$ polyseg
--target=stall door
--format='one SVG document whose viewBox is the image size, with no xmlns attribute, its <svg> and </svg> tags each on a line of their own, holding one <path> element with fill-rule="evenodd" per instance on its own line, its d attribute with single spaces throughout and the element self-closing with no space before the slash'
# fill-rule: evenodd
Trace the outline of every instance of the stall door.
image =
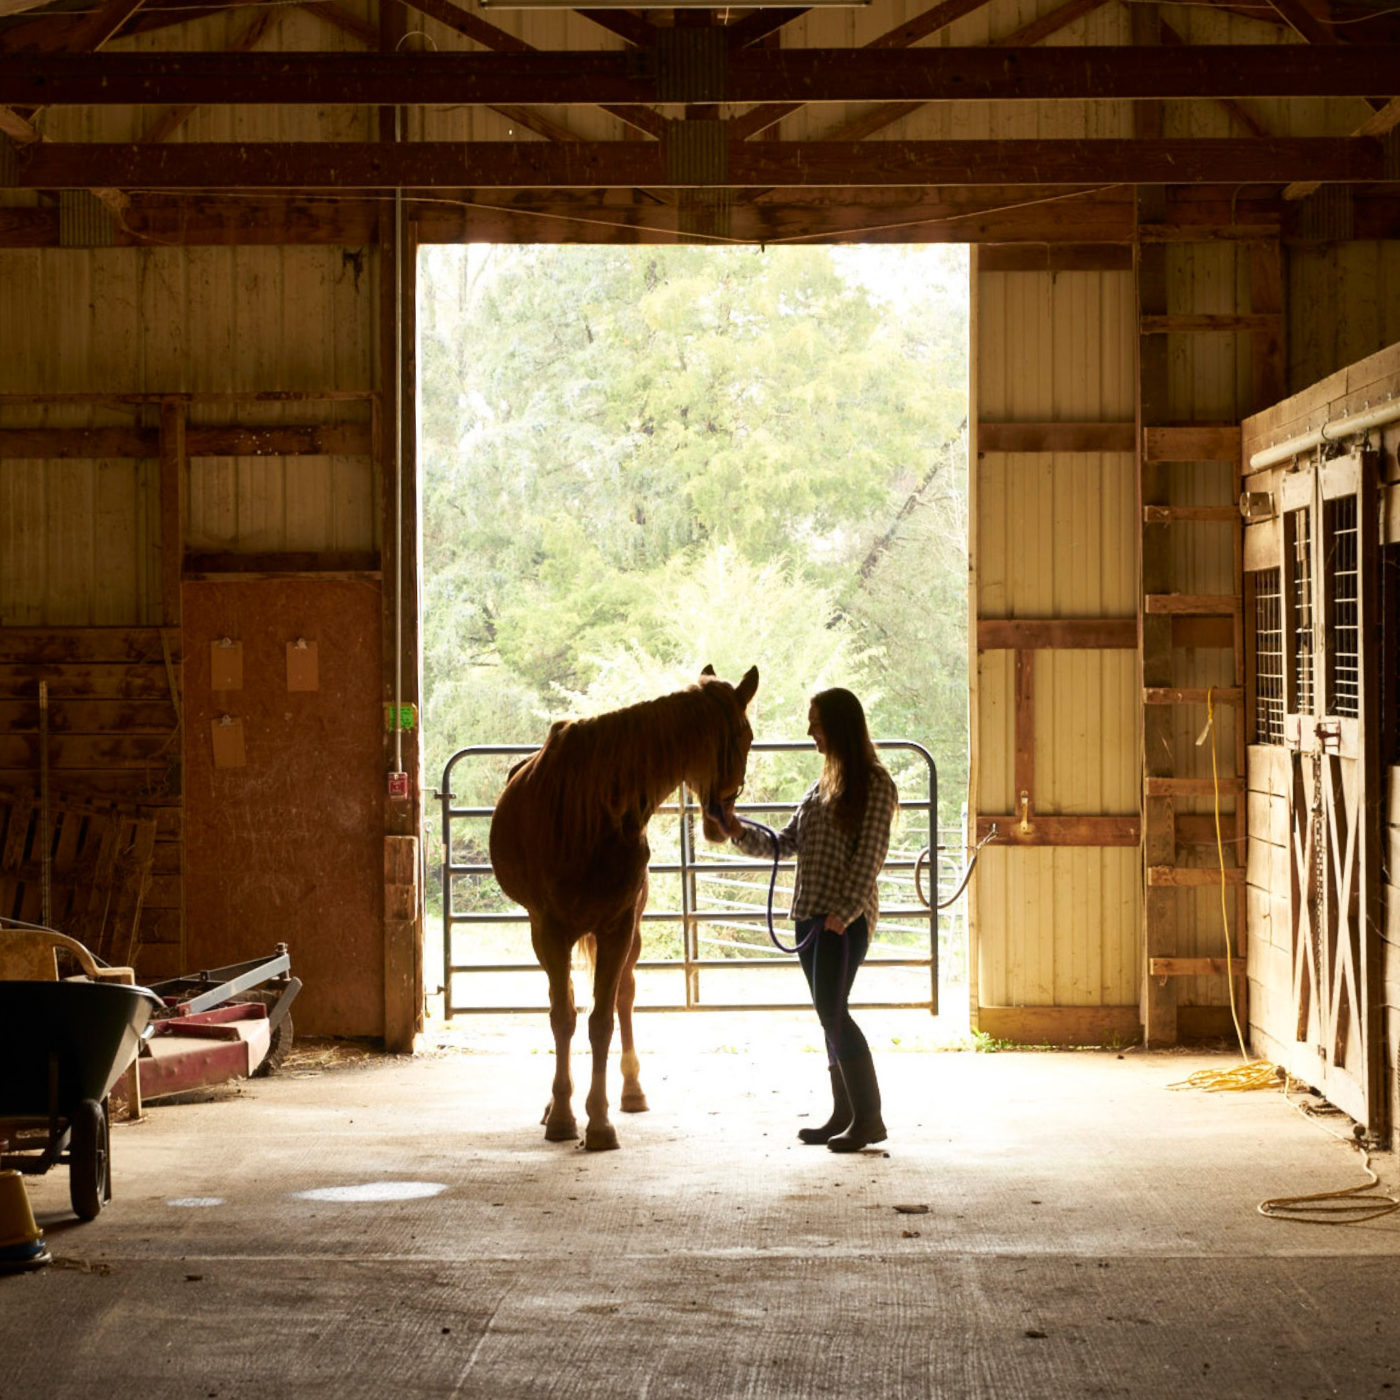
<svg viewBox="0 0 1400 1400">
<path fill-rule="evenodd" d="M 1377 924 L 1380 866 L 1377 612 L 1378 529 L 1375 455 L 1358 452 L 1287 473 L 1282 481 L 1282 578 L 1285 613 L 1285 744 L 1290 752 L 1290 895 L 1295 1039 L 1287 1068 L 1374 1133 L 1382 1128 L 1379 928 Z"/>
</svg>

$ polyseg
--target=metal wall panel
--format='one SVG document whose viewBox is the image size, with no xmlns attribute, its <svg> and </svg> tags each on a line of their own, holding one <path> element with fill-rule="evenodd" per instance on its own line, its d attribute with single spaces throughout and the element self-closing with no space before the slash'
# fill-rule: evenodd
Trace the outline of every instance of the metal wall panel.
<svg viewBox="0 0 1400 1400">
<path fill-rule="evenodd" d="M 304 393 L 371 389 L 374 277 L 364 258 L 334 247 L 57 250 L 6 252 L 0 283 L 0 324 L 43 328 L 29 338 L 29 354 L 9 358 L 0 374 L 0 393 L 228 395 L 222 402 L 195 401 L 190 408 L 191 425 L 369 421 L 368 401 L 241 404 L 236 396 L 276 390 Z M 159 475 L 155 461 L 0 461 L 0 624 L 141 624 L 159 621 Z M 195 460 L 190 469 L 187 539 L 196 549 L 370 549 L 377 543 L 373 466 L 368 456 Z M 0 405 L 0 427 L 156 426 L 156 404 L 88 404 Z"/>
<path fill-rule="evenodd" d="M 1129 617 L 1137 607 L 1134 458 L 1131 453 L 985 453 L 977 455 L 974 512 L 975 610 L 983 617 Z M 1137 848 L 992 848 L 985 852 L 977 870 L 974 911 L 978 956 L 977 1002 L 985 1006 L 1082 1006 L 1127 1004 L 1136 1000 L 1140 870 Z M 1129 273 L 995 273 L 976 276 L 975 415 L 978 421 L 1126 422 L 1134 413 L 1134 281 Z M 1133 651 L 1046 650 L 1034 656 L 1035 742 L 1035 811 L 1044 814 L 1136 813 L 1138 804 L 1137 661 Z M 979 655 L 974 713 L 977 810 L 983 814 L 1014 811 L 1014 654 L 998 650 Z"/>
</svg>

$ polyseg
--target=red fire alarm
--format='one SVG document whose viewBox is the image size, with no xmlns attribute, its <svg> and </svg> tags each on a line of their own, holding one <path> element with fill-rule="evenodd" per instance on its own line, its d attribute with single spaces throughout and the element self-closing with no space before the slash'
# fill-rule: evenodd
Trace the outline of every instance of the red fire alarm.
<svg viewBox="0 0 1400 1400">
<path fill-rule="evenodd" d="M 408 799 L 410 792 L 408 774 L 403 772 L 390 772 L 388 776 L 388 798 L 393 799 Z"/>
</svg>

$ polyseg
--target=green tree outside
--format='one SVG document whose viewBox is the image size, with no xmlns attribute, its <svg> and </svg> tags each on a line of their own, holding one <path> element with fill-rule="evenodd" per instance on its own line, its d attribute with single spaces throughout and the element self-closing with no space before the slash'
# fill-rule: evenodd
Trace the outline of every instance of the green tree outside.
<svg viewBox="0 0 1400 1400">
<path fill-rule="evenodd" d="M 539 742 L 552 718 L 597 713 L 687 685 L 707 662 L 729 680 L 756 662 L 763 674 L 753 717 L 757 739 L 803 739 L 808 695 L 825 685 L 844 684 L 863 696 L 876 738 L 917 739 L 936 756 L 943 826 L 957 822 L 967 775 L 966 519 L 967 279 L 965 250 L 954 248 L 489 247 L 431 248 L 420 256 L 420 347 L 424 546 L 424 731 L 428 781 L 436 783 L 450 754 L 470 744 Z M 754 766 L 765 796 L 791 799 L 811 780 L 815 766 L 805 754 Z M 504 780 L 508 760 L 475 763 L 453 780 L 458 802 L 489 806 Z M 895 777 L 924 781 L 895 756 Z"/>
</svg>

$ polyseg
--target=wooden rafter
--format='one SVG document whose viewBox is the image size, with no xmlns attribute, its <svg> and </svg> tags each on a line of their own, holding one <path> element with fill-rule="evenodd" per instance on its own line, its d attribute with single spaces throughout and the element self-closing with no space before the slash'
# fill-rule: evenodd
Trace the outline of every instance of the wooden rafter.
<svg viewBox="0 0 1400 1400">
<path fill-rule="evenodd" d="M 986 47 L 914 49 L 891 52 L 837 49 L 747 50 L 730 56 L 719 101 L 784 105 L 800 94 L 804 102 L 1032 101 L 1257 97 L 1356 97 L 1400 86 L 1400 47 L 1314 50 L 1301 46 L 1220 46 L 1036 48 L 1019 33 Z M 656 66 L 639 64 L 634 53 L 537 51 L 496 30 L 512 47 L 503 53 L 250 53 L 240 40 L 227 52 L 90 54 L 51 57 L 41 66 L 24 57 L 0 56 L 0 101 L 12 104 L 125 105 L 164 101 L 246 105 L 598 105 L 657 135 L 663 119 L 649 108 L 641 121 L 625 103 L 659 102 Z M 462 17 L 461 32 L 481 43 L 481 21 L 446 0 L 411 0 L 416 7 L 447 24 Z M 1071 0 L 1057 12 L 1066 24 L 1105 0 Z M 738 137 L 746 135 L 742 119 L 733 125 Z"/>
<path fill-rule="evenodd" d="M 494 52 L 517 54 L 532 54 L 538 52 L 532 45 L 481 19 L 448 0 L 406 0 L 415 8 Z M 650 135 L 659 136 L 664 128 L 664 118 L 647 108 L 634 105 L 611 105 L 599 103 L 595 97 L 590 105 L 601 105 L 603 110 L 632 126 Z M 531 100 L 527 98 L 518 100 L 522 106 Z M 519 114 L 516 119 L 524 123 L 524 114 Z M 550 139 L 563 139 L 552 135 Z"/>
<path fill-rule="evenodd" d="M 1297 179 L 1356 183 L 1382 181 L 1387 173 L 1381 143 L 1373 138 L 1274 138 L 1270 139 L 1164 139 L 752 142 L 731 145 L 722 177 L 677 179 L 667 168 L 663 143 L 611 142 L 420 142 L 386 146 L 381 143 L 189 143 L 161 146 L 121 143 L 35 143 L 21 152 L 12 184 L 21 189 L 93 188 L 100 179 L 139 189 L 617 188 L 880 187 L 1023 185 L 1091 187 L 1121 184 L 1281 184 Z"/>
<path fill-rule="evenodd" d="M 1393 98 L 1374 114 L 1353 133 L 1360 137 L 1378 137 L 1400 126 L 1400 98 Z M 1283 191 L 1284 199 L 1298 200 L 1316 192 L 1322 182 L 1310 181 L 1290 183 Z"/>
<path fill-rule="evenodd" d="M 993 40 L 987 49 L 994 50 L 1033 45 L 1103 5 L 1107 0 L 1065 0 L 1060 6 L 999 40 Z M 824 140 L 862 140 L 919 110 L 925 103 L 918 101 L 888 103 L 860 115 L 824 134 Z"/>
<path fill-rule="evenodd" d="M 170 107 L 147 127 L 138 139 L 144 143 L 158 143 L 165 140 L 188 121 L 199 108 L 199 103 L 191 103 Z M 274 8 L 256 12 L 251 22 L 232 40 L 229 52 L 246 53 L 255 47 L 266 35 L 277 27 L 283 12 Z"/>
<path fill-rule="evenodd" d="M 984 6 L 989 0 L 943 0 L 939 4 L 870 42 L 866 49 L 886 51 L 908 47 L 942 30 L 959 18 Z M 733 120 L 730 127 L 731 136 L 741 140 L 748 139 L 773 126 L 784 117 L 799 110 L 803 104 L 795 102 L 785 105 L 759 107 Z"/>
</svg>

